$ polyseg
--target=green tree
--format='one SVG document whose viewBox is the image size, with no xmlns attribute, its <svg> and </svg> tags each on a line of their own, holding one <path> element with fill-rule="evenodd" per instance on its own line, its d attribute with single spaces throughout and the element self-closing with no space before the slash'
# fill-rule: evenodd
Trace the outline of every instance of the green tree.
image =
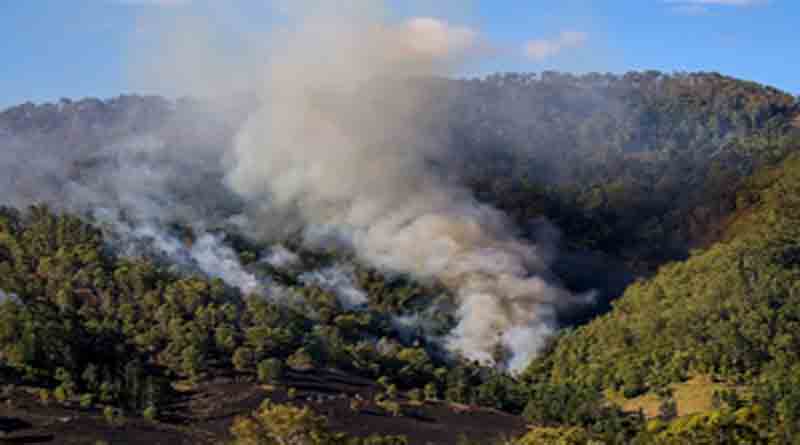
<svg viewBox="0 0 800 445">
<path fill-rule="evenodd" d="M 251 369 L 254 363 L 254 354 L 251 348 L 244 347 L 239 347 L 234 352 L 232 360 L 233 364 L 237 370 L 242 371 Z"/>
<path fill-rule="evenodd" d="M 438 395 L 438 390 L 435 384 L 431 382 L 430 382 L 425 385 L 424 390 L 424 396 L 426 400 L 432 401 L 437 399 Z"/>
<path fill-rule="evenodd" d="M 257 371 L 259 380 L 264 383 L 273 383 L 277 382 L 282 378 L 284 373 L 283 364 L 280 360 L 274 358 L 265 360 L 259 363 Z"/>
<path fill-rule="evenodd" d="M 327 423 L 324 418 L 316 415 L 308 408 L 298 408 L 293 406 L 273 404 L 267 400 L 252 416 L 237 418 L 231 428 L 231 432 L 234 438 L 234 445 L 289 445 L 293 444 L 326 445 L 332 443 L 333 437 L 327 430 Z"/>
</svg>

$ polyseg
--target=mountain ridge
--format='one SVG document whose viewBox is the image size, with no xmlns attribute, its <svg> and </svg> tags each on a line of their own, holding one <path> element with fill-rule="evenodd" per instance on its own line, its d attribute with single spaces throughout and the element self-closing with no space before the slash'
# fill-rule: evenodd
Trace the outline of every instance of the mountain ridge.
<svg viewBox="0 0 800 445">
<path fill-rule="evenodd" d="M 8 206 L 0 214 L 0 363 L 38 396 L 23 396 L 12 383 L 5 400 L 25 400 L 3 413 L 36 422 L 85 405 L 90 407 L 85 433 L 100 438 L 119 428 L 114 416 L 129 416 L 131 427 L 186 432 L 174 416 L 180 407 L 190 406 L 189 424 L 203 431 L 204 410 L 227 418 L 214 429 L 211 440 L 232 440 L 227 427 L 257 425 L 261 416 L 306 414 L 280 409 L 297 405 L 333 415 L 334 427 L 378 415 L 387 430 L 358 429 L 356 436 L 397 431 L 396 426 L 425 422 L 425 428 L 458 428 L 471 418 L 488 419 L 492 409 L 507 413 L 510 427 L 493 432 L 520 435 L 525 421 L 536 427 L 522 443 L 583 437 L 575 443 L 685 443 L 689 434 L 734 437 L 727 429 L 753 431 L 765 441 L 793 434 L 794 380 L 779 367 L 794 369 L 794 291 L 785 287 L 794 280 L 797 235 L 793 232 L 800 108 L 797 99 L 776 89 L 711 73 L 665 74 L 651 71 L 621 75 L 505 74 L 478 80 L 421 79 L 439 116 L 444 152 L 426 161 L 514 220 L 522 238 L 551 251 L 555 276 L 577 295 L 597 290 L 594 304 L 561 308 L 555 319 L 570 328 L 551 342 L 521 377 L 446 354 L 438 343 L 456 324 L 453 295 L 443 285 L 368 266 L 351 252 L 303 246 L 298 240 L 302 230 L 275 216 L 275 229 L 241 225 L 241 203 L 226 187 L 223 154 L 252 105 L 236 99 L 226 104 L 136 96 L 12 107 L 0 113 L 0 169 Z M 672 418 L 670 390 L 697 375 L 741 392 L 720 394 L 712 414 L 733 420 L 715 424 L 699 413 L 691 427 Z M 343 370 L 351 381 L 375 382 L 360 396 L 370 401 L 314 401 L 337 386 L 330 382 L 290 397 L 303 369 L 323 373 L 328 367 Z M 629 404 L 641 395 L 660 399 L 663 423 L 651 424 L 639 414 L 614 406 L 615 400 Z M 232 379 L 248 404 L 217 412 L 215 379 Z M 746 305 L 758 295 L 745 290 L 752 277 L 768 291 L 758 311 L 775 335 L 762 336 Z M 695 337 L 703 335 L 728 348 L 705 349 Z M 738 333 L 734 315 L 753 329 Z M 425 420 L 418 407 L 429 408 L 437 420 Z M 260 398 L 280 404 L 256 409 Z M 108 408 L 108 427 L 96 427 Z M 463 426 L 475 440 L 490 440 Z M 409 430 L 413 442 L 426 440 Z"/>
</svg>

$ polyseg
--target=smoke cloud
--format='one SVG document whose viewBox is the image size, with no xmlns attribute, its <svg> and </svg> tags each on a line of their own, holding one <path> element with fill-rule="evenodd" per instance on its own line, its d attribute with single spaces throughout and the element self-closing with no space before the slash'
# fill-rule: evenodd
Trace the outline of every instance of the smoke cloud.
<svg viewBox="0 0 800 445">
<path fill-rule="evenodd" d="M 178 44 L 163 43 L 170 56 L 160 56 L 144 71 L 165 79 L 178 73 L 181 83 L 203 89 L 195 94 L 212 97 L 214 90 L 230 92 L 220 81 L 219 70 L 192 69 L 196 67 L 224 66 L 238 91 L 251 92 L 239 103 L 217 106 L 211 111 L 194 107 L 178 110 L 167 104 L 110 122 L 87 122 L 87 129 L 107 128 L 94 144 L 57 149 L 63 140 L 19 139 L 1 127 L 0 184 L 7 192 L 4 201 L 17 206 L 40 201 L 92 215 L 136 255 L 143 244 L 192 270 L 222 279 L 245 292 L 270 293 L 270 283 L 263 283 L 240 264 L 236 254 L 213 229 L 229 226 L 249 235 L 279 241 L 282 235 L 301 230 L 307 247 L 343 248 L 371 266 L 447 286 L 456 299 L 458 325 L 443 341 L 445 347 L 470 359 L 521 370 L 556 329 L 556 310 L 586 299 L 565 291 L 550 271 L 554 234 L 543 231 L 542 241 L 529 242 L 502 212 L 477 200 L 449 169 L 459 154 L 451 149 L 447 87 L 437 78 L 454 74 L 481 51 L 481 32 L 432 16 L 393 21 L 389 9 L 378 0 L 273 2 L 285 21 L 259 43 L 248 45 L 243 64 L 218 64 L 241 58 L 188 48 L 192 42 L 214 41 L 214 35 L 199 36 L 193 20 L 178 21 L 168 35 L 178 38 Z M 303 280 L 334 292 L 344 307 L 358 309 L 368 300 L 342 265 L 304 275 Z M 262 260 L 276 267 L 294 267 L 299 257 L 277 246 Z M 165 228 L 175 221 L 191 226 L 196 238 L 190 244 Z M 63 105 L 103 108 L 103 116 L 116 106 L 113 102 Z M 203 25 L 203 34 L 217 31 Z M 400 324 L 416 323 L 412 316 Z"/>
<path fill-rule="evenodd" d="M 279 244 L 272 247 L 268 253 L 263 257 L 262 261 L 278 269 L 289 269 L 299 265 L 301 261 L 299 255 L 286 248 L 285 246 Z"/>
<path fill-rule="evenodd" d="M 548 255 L 543 248 L 520 239 L 514 226 L 500 211 L 476 201 L 469 191 L 433 166 L 447 164 L 445 109 L 437 105 L 435 81 L 418 79 L 452 73 L 468 55 L 478 38 L 476 32 L 432 18 L 417 18 L 398 24 L 386 23 L 376 2 L 366 2 L 373 7 L 340 9 L 330 1 L 317 9 L 293 10 L 291 27 L 273 36 L 273 48 L 257 88 L 263 104 L 238 132 L 227 183 L 252 206 L 296 215 L 317 234 L 327 231 L 366 262 L 386 270 L 407 273 L 421 279 L 441 282 L 453 291 L 458 301 L 458 325 L 446 341 L 448 349 L 485 363 L 501 362 L 516 370 L 521 370 L 555 328 L 555 309 L 576 299 L 557 284 L 548 269 Z"/>
<path fill-rule="evenodd" d="M 353 310 L 361 307 L 365 307 L 368 302 L 367 294 L 361 289 L 356 286 L 353 267 L 342 264 L 337 264 L 318 271 L 304 273 L 299 276 L 299 280 L 304 284 L 315 285 L 336 295 L 341 306 L 347 310 Z"/>
<path fill-rule="evenodd" d="M 237 254 L 232 249 L 222 243 L 221 237 L 210 234 L 205 234 L 194 242 L 191 248 L 191 257 L 196 261 L 198 265 L 207 275 L 221 279 L 247 293 L 257 292 L 261 286 L 259 280 L 252 274 L 243 269 Z"/>
</svg>

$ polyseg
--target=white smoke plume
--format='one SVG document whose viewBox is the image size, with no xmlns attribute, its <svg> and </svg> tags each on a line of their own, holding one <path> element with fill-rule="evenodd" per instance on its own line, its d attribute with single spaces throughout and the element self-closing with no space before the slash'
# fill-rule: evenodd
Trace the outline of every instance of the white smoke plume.
<svg viewBox="0 0 800 445">
<path fill-rule="evenodd" d="M 478 31 L 429 16 L 395 21 L 381 0 L 328 0 L 275 0 L 286 20 L 260 44 L 249 44 L 242 65 L 215 63 L 213 50 L 179 51 L 155 59 L 162 67 L 145 67 L 158 78 L 180 73 L 180 83 L 216 89 L 219 71 L 201 68 L 223 65 L 237 91 L 252 91 L 257 98 L 218 115 L 203 110 L 172 113 L 172 104 L 141 110 L 135 118 L 120 117 L 117 127 L 102 131 L 95 146 L 84 148 L 82 143 L 61 150 L 62 138 L 22 140 L 0 127 L 0 184 L 6 192 L 3 202 L 19 205 L 41 200 L 72 211 L 91 212 L 101 224 L 105 221 L 130 247 L 142 242 L 187 267 L 224 280 L 246 292 L 262 292 L 280 300 L 286 293 L 248 272 L 212 229 L 228 224 L 239 227 L 247 234 L 275 238 L 303 227 L 309 248 L 335 246 L 354 250 L 359 259 L 379 268 L 445 284 L 456 295 L 458 325 L 444 343 L 450 350 L 484 362 L 501 362 L 515 370 L 521 370 L 555 328 L 555 309 L 579 300 L 558 285 L 549 270 L 551 243 L 527 242 L 503 213 L 477 201 L 447 168 L 458 153 L 449 148 L 447 102 L 436 77 L 457 73 L 461 64 L 480 52 L 482 36 Z M 179 37 L 179 44 L 163 44 L 171 50 L 207 40 L 178 23 L 169 35 Z M 190 246 L 165 228 L 174 221 L 190 227 L 197 237 Z M 123 104 L 91 102 L 68 105 L 89 108 L 102 117 Z M 355 287 L 339 295 L 345 306 L 358 307 L 366 297 Z M 296 258 L 276 250 L 265 260 L 276 267 L 295 264 Z M 349 281 L 330 277 L 330 270 L 316 277 L 341 290 Z M 108 123 L 88 121 L 85 131 L 108 127 Z M 236 143 L 228 144 L 227 129 L 233 125 Z M 187 77 L 209 75 L 208 81 L 184 81 Z M 67 135 L 77 123 L 63 123 Z M 250 116 L 241 126 L 240 109 Z M 197 91 L 198 96 L 213 96 L 210 91 Z M 219 60 L 240 60 L 228 54 Z M 162 117 L 181 121 L 161 123 Z"/>
<path fill-rule="evenodd" d="M 54 208 L 91 216 L 93 221 L 106 228 L 115 241 L 114 247 L 129 255 L 152 254 L 166 258 L 180 269 L 221 279 L 246 293 L 263 291 L 261 283 L 240 264 L 236 254 L 220 237 L 209 233 L 209 228 L 235 226 L 230 217 L 236 210 L 235 196 L 223 184 L 223 158 L 232 136 L 231 126 L 226 121 L 230 116 L 213 115 L 206 110 L 211 106 L 186 101 L 173 103 L 164 99 L 125 96 L 107 101 L 88 99 L 77 102 L 63 101 L 57 105 L 24 106 L 12 111 L 0 123 L 0 186 L 4 192 L 0 205 L 10 205 L 21 208 L 34 203 L 45 203 Z M 169 223 L 191 228 L 198 238 L 191 245 L 167 229 Z M 21 128 L 2 128 L 5 122 L 15 122 L 13 114 L 24 114 Z"/>
<path fill-rule="evenodd" d="M 305 284 L 315 285 L 336 295 L 342 307 L 346 310 L 354 310 L 365 306 L 368 302 L 368 298 L 366 292 L 357 286 L 354 274 L 355 273 L 353 265 L 335 264 L 331 266 L 317 271 L 303 273 L 299 276 L 299 280 Z"/>
<path fill-rule="evenodd" d="M 262 261 L 278 269 L 289 269 L 297 266 L 301 264 L 301 260 L 299 255 L 280 244 L 277 244 L 270 249 L 263 257 Z"/>
<path fill-rule="evenodd" d="M 546 251 L 516 236 L 516 229 L 500 211 L 477 202 L 467 190 L 437 172 L 431 165 L 445 161 L 441 111 L 436 105 L 436 90 L 415 77 L 445 75 L 455 69 L 477 39 L 477 33 L 433 18 L 415 19 L 399 24 L 388 23 L 379 2 L 358 2 L 362 8 L 340 8 L 338 2 L 315 2 L 316 8 L 292 9 L 292 25 L 272 37 L 272 48 L 257 86 L 263 105 L 240 130 L 227 182 L 250 203 L 270 212 L 281 211 L 298 215 L 307 224 L 328 229 L 354 249 L 358 256 L 377 267 L 438 281 L 452 289 L 458 300 L 458 325 L 446 342 L 447 347 L 471 359 L 489 363 L 501 360 L 515 370 L 521 369 L 542 345 L 543 340 L 553 332 L 556 306 L 569 303 L 575 298 L 554 282 L 548 268 Z"/>
<path fill-rule="evenodd" d="M 262 286 L 258 279 L 251 273 L 243 268 L 235 251 L 222 243 L 221 237 L 210 234 L 203 234 L 192 244 L 190 252 L 192 257 L 203 272 L 212 277 L 220 278 L 227 283 L 238 288 L 246 294 L 259 292 Z"/>
<path fill-rule="evenodd" d="M 193 241 L 182 239 L 166 230 L 163 226 L 156 222 L 139 220 L 132 222 L 123 221 L 116 210 L 98 208 L 93 211 L 93 219 L 102 227 L 110 229 L 111 235 L 117 239 L 117 245 L 123 247 L 125 255 L 136 256 L 144 255 L 157 256 L 165 256 L 172 262 L 189 272 L 199 272 L 209 277 L 222 279 L 225 283 L 240 290 L 245 294 L 255 293 L 266 294 L 269 283 L 260 281 L 256 276 L 245 269 L 234 250 L 225 244 L 222 236 L 205 232 L 198 233 Z"/>
</svg>

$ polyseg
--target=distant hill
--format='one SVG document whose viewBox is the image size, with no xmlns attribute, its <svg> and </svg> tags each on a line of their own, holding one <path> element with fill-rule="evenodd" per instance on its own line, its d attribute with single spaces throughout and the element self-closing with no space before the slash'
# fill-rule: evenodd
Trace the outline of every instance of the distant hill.
<svg viewBox="0 0 800 445">
<path fill-rule="evenodd" d="M 641 271 L 652 271 L 662 261 L 685 257 L 689 250 L 713 242 L 732 207 L 730 193 L 740 180 L 762 164 L 777 161 L 797 144 L 800 107 L 795 97 L 774 88 L 713 73 L 664 73 L 649 71 L 618 75 L 593 73 L 580 76 L 556 72 L 536 74 L 499 74 L 472 80 L 426 80 L 431 91 L 431 107 L 440 110 L 446 130 L 442 141 L 461 163 L 442 167 L 470 183 L 480 198 L 510 212 L 525 229 L 533 218 L 545 215 L 563 231 L 566 243 L 577 250 L 597 250 L 619 256 Z M 235 130 L 253 106 L 253 100 L 239 97 L 216 103 L 188 100 L 173 103 L 157 97 L 124 96 L 108 100 L 89 99 L 39 105 L 25 104 L 0 112 L 0 143 L 4 146 L 58 147 L 58 157 L 73 161 L 76 176 L 83 170 L 88 176 L 110 147 L 150 140 L 173 147 L 185 147 L 202 160 L 211 146 L 230 145 Z M 29 175 L 48 168 L 48 163 L 29 157 Z M 15 156 L 2 162 L 20 166 L 27 156 Z M 8 188 L 25 188 L 25 177 Z M 36 193 L 19 190 L 30 198 L 37 198 Z"/>
<path fill-rule="evenodd" d="M 0 112 L 0 239 L 0 374 L 4 383 L 0 424 L 13 426 L 11 442 L 54 440 L 77 443 L 128 434 L 127 442 L 219 443 L 235 439 L 247 444 L 251 434 L 288 422 L 323 441 L 369 445 L 412 443 L 486 443 L 506 434 L 519 444 L 594 443 L 788 443 L 800 433 L 799 243 L 800 211 L 800 105 L 797 98 L 773 88 L 713 73 L 663 73 L 648 71 L 623 74 L 502 74 L 470 80 L 416 79 L 436 113 L 430 128 L 446 152 L 430 155 L 429 166 L 511 216 L 524 237 L 551 251 L 553 273 L 570 291 L 598 291 L 594 304 L 561 308 L 553 321 L 566 327 L 519 376 L 447 353 L 443 345 L 458 320 L 453 296 L 443 284 L 370 267 L 350 251 L 333 250 L 324 238 L 312 247 L 298 242 L 303 230 L 267 212 L 255 227 L 241 222 L 242 202 L 226 185 L 225 168 L 238 128 L 256 104 L 245 96 L 216 101 L 138 96 L 20 105 Z"/>
</svg>

